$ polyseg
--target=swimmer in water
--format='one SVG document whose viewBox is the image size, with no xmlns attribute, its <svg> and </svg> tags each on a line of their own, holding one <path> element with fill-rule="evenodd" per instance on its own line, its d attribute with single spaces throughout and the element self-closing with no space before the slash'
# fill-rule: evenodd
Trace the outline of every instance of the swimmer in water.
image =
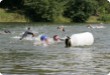
<svg viewBox="0 0 110 75">
<path fill-rule="evenodd" d="M 65 41 L 65 38 L 61 38 L 60 36 L 56 35 L 54 35 L 53 38 L 54 41 L 58 42 Z"/>
<path fill-rule="evenodd" d="M 47 36 L 45 35 L 41 35 L 40 39 L 43 43 L 44 44 L 49 45 L 49 41 Z"/>
<path fill-rule="evenodd" d="M 54 35 L 53 38 L 54 41 L 59 42 L 61 41 L 60 37 L 58 35 Z"/>
<path fill-rule="evenodd" d="M 70 39 L 71 39 L 68 35 L 67 38 L 65 40 L 65 46 L 66 48 L 71 47 L 71 44 Z"/>
<path fill-rule="evenodd" d="M 11 31 L 9 30 L 4 30 L 4 33 L 11 33 Z"/>
<path fill-rule="evenodd" d="M 1 30 L 0 34 L 7 34 L 12 32 L 10 30 L 6 30 L 6 29 L 2 31 Z"/>
<path fill-rule="evenodd" d="M 30 27 L 28 27 L 27 32 L 26 30 L 20 39 L 21 40 L 29 35 L 32 35 L 33 38 L 35 36 L 33 32 L 30 31 Z"/>
<path fill-rule="evenodd" d="M 65 32 L 65 30 L 64 26 L 60 26 L 56 28 L 60 30 L 64 32 Z"/>
<path fill-rule="evenodd" d="M 91 24 L 90 24 L 86 26 L 88 27 L 86 28 L 93 28 Z"/>
</svg>

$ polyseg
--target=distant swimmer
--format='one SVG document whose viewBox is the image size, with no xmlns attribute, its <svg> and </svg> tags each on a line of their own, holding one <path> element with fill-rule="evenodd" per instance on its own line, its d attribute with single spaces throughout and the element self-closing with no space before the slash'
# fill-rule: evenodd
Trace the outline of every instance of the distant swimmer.
<svg viewBox="0 0 110 75">
<path fill-rule="evenodd" d="M 105 25 L 104 27 L 103 23 L 95 25 L 91 25 L 91 24 L 86 27 L 90 28 L 94 28 L 92 29 L 96 28 L 98 29 L 99 28 L 105 28 Z"/>
<path fill-rule="evenodd" d="M 90 28 L 93 28 L 91 24 L 90 24 L 86 27 Z"/>
<path fill-rule="evenodd" d="M 4 33 L 11 33 L 11 31 L 9 30 L 4 30 Z"/>
<path fill-rule="evenodd" d="M 35 36 L 33 32 L 32 33 L 29 26 L 27 30 L 27 32 L 26 30 L 20 39 L 21 40 L 29 35 L 32 35 L 33 38 Z"/>
<path fill-rule="evenodd" d="M 64 32 L 65 32 L 65 30 L 64 26 L 60 26 L 56 28 L 60 30 Z"/>
<path fill-rule="evenodd" d="M 4 30 L 0 32 L 0 34 L 4 34 L 11 33 L 11 31 L 9 30 Z"/>
</svg>

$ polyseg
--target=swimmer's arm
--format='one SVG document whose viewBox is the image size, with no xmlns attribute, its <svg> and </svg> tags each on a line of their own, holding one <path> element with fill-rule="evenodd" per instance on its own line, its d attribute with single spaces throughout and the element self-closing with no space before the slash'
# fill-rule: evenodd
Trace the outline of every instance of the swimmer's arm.
<svg viewBox="0 0 110 75">
<path fill-rule="evenodd" d="M 61 38 L 60 39 L 61 41 L 65 41 L 65 39 Z"/>
</svg>

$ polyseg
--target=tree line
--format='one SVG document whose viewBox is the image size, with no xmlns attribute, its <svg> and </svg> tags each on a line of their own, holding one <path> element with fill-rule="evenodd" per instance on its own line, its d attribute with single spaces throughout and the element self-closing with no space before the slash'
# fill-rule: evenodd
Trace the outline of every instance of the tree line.
<svg viewBox="0 0 110 75">
<path fill-rule="evenodd" d="M 107 17 L 109 20 L 110 18 L 110 17 L 108 18 L 108 17 L 110 10 L 110 5 L 108 1 L 106 0 L 4 0 L 0 3 L 0 7 L 3 8 L 7 9 L 11 11 L 13 11 L 20 10 L 22 14 L 24 14 L 28 17 L 33 21 L 38 22 L 54 22 L 60 20 L 58 21 L 64 20 L 68 20 L 72 22 L 84 22 L 91 16 L 99 16 L 99 20 L 101 20 L 106 21 Z"/>
</svg>

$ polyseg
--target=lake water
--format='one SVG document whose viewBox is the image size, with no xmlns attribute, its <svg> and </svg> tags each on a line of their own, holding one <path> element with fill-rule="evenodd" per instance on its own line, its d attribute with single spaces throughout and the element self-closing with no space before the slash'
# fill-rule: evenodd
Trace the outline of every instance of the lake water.
<svg viewBox="0 0 110 75">
<path fill-rule="evenodd" d="M 56 29 L 59 24 L 45 24 L 41 23 L 38 24 L 34 23 L 30 24 L 20 23 L 1 23 L 0 26 L 0 31 L 3 31 L 4 29 L 8 29 L 12 31 L 12 34 L 0 34 L 0 72 L 4 75 L 107 75 L 110 71 L 110 25 L 108 24 L 104 24 L 105 28 L 98 28 L 90 29 L 92 28 L 87 28 L 87 24 L 61 24 L 59 25 L 64 25 L 65 27 L 66 32 L 62 32 Z M 79 47 L 75 47 L 65 48 L 64 42 L 57 44 L 53 44 L 46 47 L 42 46 L 36 46 L 32 44 L 36 41 L 34 40 L 20 40 L 16 37 L 20 36 L 20 34 L 26 30 L 26 27 L 31 27 L 34 32 L 38 32 L 40 34 L 46 34 L 50 37 L 51 37 L 56 34 L 60 35 L 61 37 L 68 36 L 72 35 L 72 34 L 84 32 L 89 32 L 93 33 L 95 40 L 94 44 L 90 46 Z"/>
</svg>

